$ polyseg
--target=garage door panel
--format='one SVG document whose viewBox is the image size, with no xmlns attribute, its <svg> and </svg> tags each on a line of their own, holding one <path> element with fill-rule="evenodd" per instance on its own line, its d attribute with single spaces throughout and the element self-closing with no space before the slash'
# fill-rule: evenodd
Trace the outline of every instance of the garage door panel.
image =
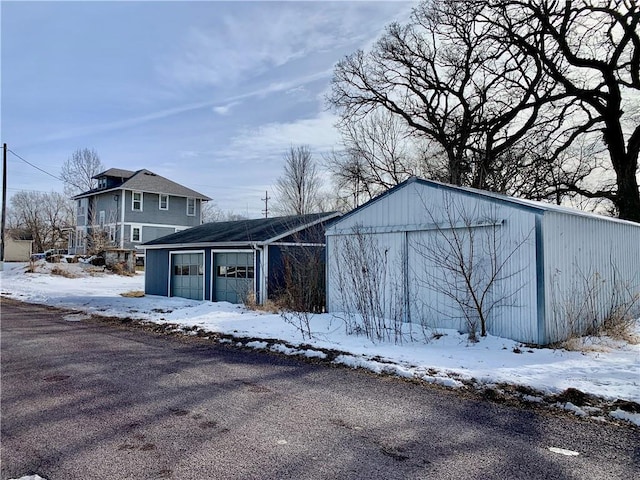
<svg viewBox="0 0 640 480">
<path fill-rule="evenodd" d="M 172 262 L 171 295 L 174 296 L 198 300 L 203 300 L 204 272 L 204 268 L 203 264 L 204 256 L 202 253 L 180 253 L 171 255 Z"/>
<path fill-rule="evenodd" d="M 216 253 L 214 263 L 215 267 L 214 290 L 214 301 L 227 301 L 233 303 L 241 303 L 245 301 L 248 294 L 254 292 L 254 256 L 252 252 L 234 252 Z"/>
<path fill-rule="evenodd" d="M 451 273 L 444 270 L 438 259 L 434 257 L 434 242 L 443 241 L 437 236 L 442 234 L 434 231 L 426 232 L 409 232 L 408 239 L 408 274 L 409 296 L 411 300 L 411 319 L 433 328 L 450 328 L 462 331 L 466 329 L 466 323 L 462 312 L 455 299 L 443 293 L 442 289 L 456 279 L 451 278 Z"/>
</svg>

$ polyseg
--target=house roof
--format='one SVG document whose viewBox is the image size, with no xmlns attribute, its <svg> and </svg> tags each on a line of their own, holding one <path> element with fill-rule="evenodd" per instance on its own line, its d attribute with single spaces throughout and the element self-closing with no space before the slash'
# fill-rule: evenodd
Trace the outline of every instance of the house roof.
<svg viewBox="0 0 640 480">
<path fill-rule="evenodd" d="M 111 168 L 94 176 L 91 178 L 96 179 L 107 176 L 112 177 L 127 179 L 134 175 L 137 172 L 128 170 L 113 168 Z"/>
<path fill-rule="evenodd" d="M 339 212 L 331 212 L 327 213 L 316 213 L 301 215 L 219 222 L 208 223 L 172 234 L 144 243 L 142 247 L 159 247 L 192 244 L 230 244 L 269 243 L 315 225 L 327 222 L 339 216 Z"/>
<path fill-rule="evenodd" d="M 363 209 L 372 204 L 377 202 L 391 194 L 397 190 L 414 183 L 438 189 L 444 190 L 455 191 L 467 195 L 480 196 L 499 203 L 504 203 L 533 212 L 542 213 L 546 211 L 591 218 L 640 226 L 639 224 L 629 221 L 559 205 L 537 201 L 518 198 L 502 194 L 469 187 L 456 186 L 432 180 L 427 180 L 416 177 L 412 177 L 407 180 L 391 188 L 341 217 L 342 220 Z"/>
<path fill-rule="evenodd" d="M 127 170 L 115 169 L 110 169 L 97 175 L 92 178 L 98 178 L 107 176 L 111 177 L 120 178 L 124 180 L 121 184 L 110 188 L 99 188 L 90 190 L 79 194 L 72 198 L 77 199 L 100 193 L 123 189 L 139 191 L 151 193 L 160 193 L 183 197 L 191 197 L 206 200 L 212 199 L 204 195 L 145 169 L 143 169 L 133 172 Z"/>
</svg>

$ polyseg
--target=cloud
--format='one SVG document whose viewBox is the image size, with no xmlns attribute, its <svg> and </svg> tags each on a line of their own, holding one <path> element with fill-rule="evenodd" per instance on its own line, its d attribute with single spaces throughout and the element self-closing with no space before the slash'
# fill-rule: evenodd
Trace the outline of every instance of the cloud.
<svg viewBox="0 0 640 480">
<path fill-rule="evenodd" d="M 352 49 L 370 40 L 372 31 L 376 32 L 401 9 L 398 5 L 378 4 L 374 6 L 367 2 L 344 3 L 340 2 L 286 2 L 278 4 L 265 3 L 242 4 L 243 8 L 216 3 L 216 14 L 212 23 L 192 27 L 167 58 L 162 59 L 158 69 L 168 85 L 187 87 L 225 86 L 258 77 L 266 72 L 324 52 L 332 52 L 344 48 Z"/>
<path fill-rule="evenodd" d="M 247 129 L 242 131 L 232 139 L 231 145 L 225 153 L 229 156 L 246 160 L 271 161 L 275 159 L 280 159 L 291 145 L 308 145 L 314 154 L 320 155 L 328 152 L 339 143 L 340 137 L 338 131 L 334 126 L 338 117 L 327 112 L 320 112 L 317 116 L 289 122 L 275 122 L 266 124 L 254 129 Z"/>
<path fill-rule="evenodd" d="M 229 114 L 232 108 L 240 103 L 241 102 L 231 102 L 224 105 L 220 105 L 213 107 L 213 111 L 218 114 L 222 116 Z"/>
</svg>

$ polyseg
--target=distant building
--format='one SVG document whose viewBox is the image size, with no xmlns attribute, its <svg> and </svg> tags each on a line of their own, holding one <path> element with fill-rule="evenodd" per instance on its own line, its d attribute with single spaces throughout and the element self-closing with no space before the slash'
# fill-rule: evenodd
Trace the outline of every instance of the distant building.
<svg viewBox="0 0 640 480">
<path fill-rule="evenodd" d="M 212 199 L 204 195 L 145 169 L 133 171 L 112 168 L 92 177 L 98 181 L 98 188 L 74 196 L 77 205 L 76 214 L 76 228 L 69 236 L 69 254 L 86 254 L 91 247 L 112 246 L 122 249 L 133 249 L 145 242 L 201 224 L 202 204 Z"/>
<path fill-rule="evenodd" d="M 26 262 L 30 260 L 32 253 L 32 249 L 33 241 L 30 236 L 15 230 L 12 230 L 5 232 L 4 255 L 4 260 L 10 262 Z"/>
</svg>

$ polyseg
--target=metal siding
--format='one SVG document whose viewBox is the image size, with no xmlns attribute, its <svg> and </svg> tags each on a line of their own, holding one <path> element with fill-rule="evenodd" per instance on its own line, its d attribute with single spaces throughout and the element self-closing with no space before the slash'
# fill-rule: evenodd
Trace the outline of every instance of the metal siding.
<svg viewBox="0 0 640 480">
<path fill-rule="evenodd" d="M 490 209 L 504 223 L 501 228 L 503 235 L 503 255 L 513 252 L 504 267 L 510 276 L 500 288 L 517 290 L 512 304 L 495 310 L 488 323 L 489 333 L 526 342 L 537 342 L 537 313 L 535 225 L 535 214 L 526 210 L 512 207 L 507 204 L 452 191 L 445 191 L 446 195 L 467 211 L 470 217 L 475 213 L 481 221 L 484 210 Z M 334 312 L 342 310 L 341 292 L 335 278 L 335 273 L 338 267 L 341 240 L 345 235 L 341 233 L 357 226 L 370 227 L 392 227 L 446 222 L 445 198 L 442 190 L 423 184 L 411 183 L 335 223 L 327 232 L 328 272 L 328 308 Z M 392 256 L 402 259 L 405 233 L 373 233 L 390 248 Z M 415 295 L 425 295 L 414 288 L 409 292 L 410 314 L 419 316 L 411 321 L 420 321 L 420 303 L 433 301 L 429 296 L 416 300 Z M 414 285 L 418 274 L 425 268 L 414 254 L 408 257 L 410 268 L 408 285 Z M 435 323 L 443 327 L 458 328 L 460 326 L 441 318 Z M 392 281 L 395 275 L 404 275 L 401 268 L 386 277 Z M 433 219 L 427 212 L 427 205 L 432 213 Z M 384 310 L 389 311 L 393 306 L 387 305 Z M 388 290 L 394 289 L 390 283 Z"/>
<path fill-rule="evenodd" d="M 385 313 L 390 318 L 404 313 L 399 310 L 404 306 L 405 296 L 404 288 L 405 284 L 404 267 L 404 242 L 405 237 L 403 233 L 382 233 L 373 235 L 378 249 L 382 253 L 386 252 L 386 267 L 382 273 L 385 283 L 385 288 L 379 294 Z M 339 275 L 349 275 L 345 268 L 349 268 L 340 256 L 340 252 L 344 246 L 343 242 L 348 241 L 349 235 L 339 235 L 341 236 L 328 237 L 326 246 L 327 256 L 327 307 L 328 311 L 336 312 L 345 311 L 350 296 L 349 289 L 340 286 Z"/>
<path fill-rule="evenodd" d="M 168 296 L 169 259 L 169 250 L 161 249 L 156 250 L 147 250 L 145 257 L 145 293 L 151 295 Z"/>
<path fill-rule="evenodd" d="M 598 321 L 602 320 L 611 305 L 611 297 L 616 289 L 630 287 L 636 295 L 640 295 L 640 225 L 610 221 L 593 217 L 583 217 L 554 212 L 545 212 L 543 222 L 545 259 L 545 282 L 547 343 L 564 340 L 570 332 L 567 322 L 566 308 L 575 309 L 575 302 L 580 302 L 580 297 L 584 297 L 585 287 L 592 288 L 596 278 L 599 286 L 596 297 Z M 594 282 L 589 286 L 585 285 L 585 278 L 591 278 Z M 584 323 L 577 328 L 585 328 Z"/>
</svg>

